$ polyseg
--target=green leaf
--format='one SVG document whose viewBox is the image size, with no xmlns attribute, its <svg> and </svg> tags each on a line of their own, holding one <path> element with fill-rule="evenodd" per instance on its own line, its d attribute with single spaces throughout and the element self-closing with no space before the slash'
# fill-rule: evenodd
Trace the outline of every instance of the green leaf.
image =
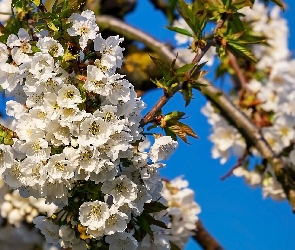
<svg viewBox="0 0 295 250">
<path fill-rule="evenodd" d="M 26 6 L 26 0 L 12 0 L 12 5 L 11 3 L 12 7 L 20 8 L 24 8 L 22 7 Z"/>
<path fill-rule="evenodd" d="M 70 1 L 64 0 L 64 2 L 62 4 L 62 13 L 59 15 L 64 18 L 65 18 L 69 17 L 72 13 L 78 11 L 82 5 L 84 5 L 86 1 L 84 0 L 68 0 Z"/>
<path fill-rule="evenodd" d="M 284 10 L 284 3 L 280 0 L 271 0 L 271 1 L 280 7 L 281 7 L 282 10 Z"/>
<path fill-rule="evenodd" d="M 177 136 L 172 130 L 171 131 L 169 127 L 165 127 L 167 128 L 164 128 L 164 130 L 166 134 L 166 136 L 170 136 L 173 140 L 177 141 Z"/>
<path fill-rule="evenodd" d="M 195 63 L 188 63 L 190 64 L 186 64 L 176 70 L 176 75 L 178 75 L 182 73 L 186 73 L 196 65 Z"/>
<path fill-rule="evenodd" d="M 32 0 L 32 3 L 38 7 L 41 3 L 41 0 Z"/>
<path fill-rule="evenodd" d="M 154 128 L 157 128 L 159 126 L 156 124 L 154 124 L 150 126 L 146 129 L 149 131 Z"/>
<path fill-rule="evenodd" d="M 47 24 L 48 28 L 56 32 L 59 30 L 59 27 L 56 27 L 54 23 L 53 24 L 53 20 L 52 22 L 48 22 Z"/>
<path fill-rule="evenodd" d="M 68 1 L 68 5 L 67 7 L 73 11 L 75 11 L 79 10 L 82 5 L 86 3 L 86 0 L 70 0 Z"/>
<path fill-rule="evenodd" d="M 229 8 L 232 4 L 232 0 L 223 0 L 224 5 L 229 9 Z"/>
<path fill-rule="evenodd" d="M 182 28 L 170 26 L 165 26 L 166 28 L 172 31 L 174 31 L 183 35 L 189 36 L 192 37 L 194 36 L 188 31 Z"/>
<path fill-rule="evenodd" d="M 31 46 L 32 51 L 35 53 L 40 52 L 40 50 L 37 46 L 33 45 L 34 46 Z"/>
<path fill-rule="evenodd" d="M 194 18 L 194 12 L 193 14 L 192 10 L 188 4 L 183 0 L 179 0 L 179 5 L 185 16 L 191 20 L 195 19 Z"/>
<path fill-rule="evenodd" d="M 151 215 L 147 213 L 143 212 L 143 215 L 149 223 L 160 227 L 162 228 L 169 229 L 166 224 L 162 221 L 160 221 L 156 219 Z"/>
<path fill-rule="evenodd" d="M 11 18 L 7 23 L 5 27 L 0 32 L 4 34 L 0 36 L 0 42 L 5 43 L 7 42 L 7 39 L 10 34 L 17 34 L 19 30 L 21 27 L 21 21 L 17 18 Z"/>
<path fill-rule="evenodd" d="M 244 45 L 237 42 L 232 41 L 228 41 L 226 46 L 228 50 L 229 50 L 235 54 L 238 54 L 251 60 L 255 62 L 257 62 L 257 60 L 251 51 L 245 46 Z"/>
<path fill-rule="evenodd" d="M 236 8 L 236 9 L 240 9 L 244 7 L 248 6 L 252 8 L 254 3 L 254 0 L 232 0 L 232 6 Z"/>
<path fill-rule="evenodd" d="M 237 33 L 245 30 L 243 23 L 240 19 L 239 15 L 235 13 L 235 14 L 232 15 L 232 21 L 230 22 L 228 22 L 228 26 L 231 30 L 233 33 Z"/>
<path fill-rule="evenodd" d="M 185 114 L 184 112 L 174 111 L 172 112 L 171 112 L 165 115 L 164 117 L 164 121 L 168 121 L 172 119 L 180 120 Z"/>
<path fill-rule="evenodd" d="M 149 220 L 144 217 L 146 217 L 145 214 L 142 214 L 142 216 L 137 217 L 139 224 L 140 228 L 151 237 L 152 240 L 153 238 L 153 232 L 151 228 L 151 221 L 149 221 Z"/>
<path fill-rule="evenodd" d="M 4 144 L 4 141 L 7 136 L 7 132 L 5 131 L 0 131 L 0 144 Z"/>
<path fill-rule="evenodd" d="M 222 2 L 224 1 L 218 0 L 202 0 L 202 2 L 203 2 L 206 9 L 212 13 L 213 12 L 217 12 L 218 16 L 221 13 L 226 12 L 226 7 L 224 3 Z"/>
<path fill-rule="evenodd" d="M 185 101 L 185 106 L 187 107 L 190 103 L 193 96 L 192 88 L 193 87 L 189 86 L 186 88 L 181 90 L 181 94 L 182 94 Z"/>
<path fill-rule="evenodd" d="M 244 34 L 244 30 L 242 31 L 241 31 L 237 33 L 229 35 L 225 38 L 228 40 L 237 40 Z"/>
<path fill-rule="evenodd" d="M 208 84 L 198 83 L 200 82 L 196 81 L 192 84 L 192 88 L 199 90 L 200 90 L 200 87 L 205 87 L 210 86 Z"/>
<path fill-rule="evenodd" d="M 152 201 L 149 203 L 145 203 L 144 206 L 144 210 L 148 213 L 153 213 L 162 211 L 167 209 L 168 207 L 164 205 L 160 202 L 156 201 Z"/>
<path fill-rule="evenodd" d="M 52 11 L 54 14 L 57 10 L 57 8 L 59 0 L 55 0 L 55 1 L 52 7 Z"/>
<path fill-rule="evenodd" d="M 202 1 L 205 5 L 212 6 L 216 6 L 216 7 L 220 6 L 224 6 L 224 3 L 220 0 L 202 0 Z"/>
<path fill-rule="evenodd" d="M 181 248 L 180 248 L 172 242 L 170 240 L 169 244 L 170 243 L 171 250 L 181 250 Z"/>
<path fill-rule="evenodd" d="M 166 63 L 166 62 L 159 58 L 154 57 L 150 55 L 150 57 L 153 61 L 165 79 L 169 79 L 170 77 L 170 68 Z"/>
<path fill-rule="evenodd" d="M 173 23 L 174 19 L 174 14 L 176 6 L 178 2 L 178 0 L 169 0 L 168 3 L 168 7 L 166 11 L 166 12 L 169 22 L 170 26 Z"/>
<path fill-rule="evenodd" d="M 159 88 L 167 89 L 165 85 L 166 85 L 164 79 L 159 80 L 155 79 L 157 80 L 149 79 Z"/>
</svg>

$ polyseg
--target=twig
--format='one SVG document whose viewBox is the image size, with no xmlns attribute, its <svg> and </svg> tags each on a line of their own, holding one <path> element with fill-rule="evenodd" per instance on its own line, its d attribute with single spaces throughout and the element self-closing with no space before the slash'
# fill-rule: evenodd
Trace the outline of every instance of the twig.
<svg viewBox="0 0 295 250">
<path fill-rule="evenodd" d="M 181 90 L 186 82 L 184 81 L 180 83 L 179 84 L 175 90 L 170 94 L 167 94 L 165 91 L 162 97 L 160 99 L 148 113 L 144 116 L 140 122 L 140 124 L 142 127 L 144 126 L 153 120 L 156 113 L 161 110 L 164 105 L 179 91 Z M 206 46 L 196 55 L 192 61 L 192 63 L 197 64 L 214 43 L 213 39 L 209 40 L 208 39 Z M 213 32 L 213 36 L 215 35 L 219 28 L 221 28 L 224 24 L 228 16 L 227 14 L 224 14 L 218 23 L 217 23 L 215 28 Z M 197 67 L 198 66 L 194 66 L 188 73 L 188 76 L 191 77 L 194 73 Z"/>
<path fill-rule="evenodd" d="M 281 184 L 292 208 L 293 212 L 295 212 L 295 174 L 293 170 L 273 151 L 271 147 L 263 136 L 259 128 L 238 108 L 226 97 L 222 91 L 218 89 L 214 86 L 208 81 L 204 79 L 199 79 L 198 81 L 203 84 L 207 84 L 207 86 L 200 89 L 200 91 L 222 112 L 229 123 L 236 127 L 246 140 L 252 144 L 260 153 L 263 158 L 266 159 L 271 166 L 274 172 L 277 179 Z"/>
<path fill-rule="evenodd" d="M 218 243 L 204 227 L 201 221 L 199 219 L 196 223 L 197 229 L 195 234 L 193 237 L 199 244 L 203 249 L 208 250 L 223 250 L 222 246 Z"/>
<path fill-rule="evenodd" d="M 238 79 L 238 81 L 242 90 L 245 90 L 247 82 L 243 73 L 238 63 L 236 58 L 231 52 L 227 51 L 229 60 L 229 64 L 231 65 L 235 72 Z"/>
<path fill-rule="evenodd" d="M 260 153 L 262 157 L 266 159 L 272 167 L 273 170 L 277 179 L 281 184 L 292 208 L 295 212 L 295 173 L 285 164 L 281 158 L 277 156 L 263 136 L 261 132 L 249 118 L 227 98 L 223 92 L 214 86 L 207 80 L 203 79 L 197 81 L 208 86 L 201 88 L 201 93 L 226 115 L 227 113 L 226 119 L 239 130 L 239 132 L 255 146 Z M 169 63 L 177 57 L 167 46 L 156 39 L 141 31 L 121 21 L 111 17 L 101 16 L 97 18 L 98 24 L 131 39 L 139 41 L 143 43 L 150 49 L 155 52 L 164 60 Z M 174 66 L 181 67 L 183 64 L 179 59 Z"/>
<path fill-rule="evenodd" d="M 234 170 L 242 165 L 246 158 L 248 154 L 248 152 L 246 149 L 242 156 L 238 159 L 237 163 L 224 175 L 219 179 L 224 180 L 226 179 L 232 175 Z"/>
</svg>

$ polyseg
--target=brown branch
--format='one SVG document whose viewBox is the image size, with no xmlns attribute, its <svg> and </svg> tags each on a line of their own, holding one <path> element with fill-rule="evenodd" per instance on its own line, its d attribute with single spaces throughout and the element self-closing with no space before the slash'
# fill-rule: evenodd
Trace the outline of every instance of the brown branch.
<svg viewBox="0 0 295 250">
<path fill-rule="evenodd" d="M 229 63 L 232 67 L 233 68 L 238 79 L 239 86 L 243 91 L 244 89 L 245 91 L 247 82 L 243 73 L 239 65 L 235 56 L 229 51 L 227 51 L 229 60 Z"/>
<path fill-rule="evenodd" d="M 222 246 L 218 243 L 204 227 L 201 221 L 199 219 L 196 223 L 196 225 L 197 229 L 195 234 L 193 237 L 203 249 L 208 250 L 223 250 Z"/>
<path fill-rule="evenodd" d="M 224 175 L 219 179 L 224 180 L 226 179 L 232 175 L 234 170 L 242 165 L 246 158 L 248 154 L 248 152 L 246 149 L 242 156 L 238 159 L 237 163 Z"/>
<path fill-rule="evenodd" d="M 201 93 L 217 107 L 222 111 L 225 117 L 232 125 L 236 127 L 243 136 L 245 138 L 255 146 L 260 153 L 262 157 L 266 159 L 271 166 L 277 179 L 281 184 L 292 208 L 295 212 L 295 172 L 287 166 L 281 158 L 277 156 L 263 136 L 259 128 L 257 128 L 253 122 L 238 108 L 228 99 L 224 93 L 213 85 L 208 80 L 202 79 L 197 80 L 203 84 L 207 84 L 207 86 L 200 89 Z M 150 49 L 155 52 L 164 60 L 168 63 L 175 59 L 176 55 L 164 44 L 143 32 L 129 25 L 111 17 L 102 16 L 97 18 L 98 24 L 104 27 L 106 27 L 118 33 L 131 39 L 139 41 L 145 44 Z M 184 64 L 179 60 L 177 60 L 175 66 L 179 67 Z"/>
<path fill-rule="evenodd" d="M 186 82 L 187 81 L 182 81 L 184 82 L 180 82 L 176 89 L 170 94 L 167 94 L 165 91 L 162 97 L 160 99 L 148 113 L 144 116 L 140 122 L 140 124 L 142 127 L 149 123 L 149 122 L 153 121 L 154 117 L 162 108 L 177 92 L 181 90 Z M 202 50 L 201 48 L 200 53 L 197 54 L 192 61 L 192 63 L 197 64 L 214 43 L 213 39 L 207 41 L 206 45 Z M 212 35 L 214 36 L 218 30 L 220 28 L 223 26 L 228 16 L 227 14 L 224 14 L 218 23 L 217 23 Z M 198 66 L 196 66 L 189 70 L 187 74 L 189 78 L 193 75 L 197 67 Z"/>
</svg>

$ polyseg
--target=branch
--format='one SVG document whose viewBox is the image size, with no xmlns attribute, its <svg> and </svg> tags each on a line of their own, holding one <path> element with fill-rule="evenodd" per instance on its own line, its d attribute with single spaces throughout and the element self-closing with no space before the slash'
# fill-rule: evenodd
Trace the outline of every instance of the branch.
<svg viewBox="0 0 295 250">
<path fill-rule="evenodd" d="M 231 52 L 227 51 L 229 60 L 229 64 L 231 65 L 235 72 L 238 79 L 238 82 L 240 86 L 241 90 L 245 90 L 247 82 L 243 73 L 238 63 L 236 58 Z"/>
<path fill-rule="evenodd" d="M 199 219 L 196 223 L 197 229 L 195 234 L 193 237 L 203 249 L 210 250 L 223 250 L 222 246 L 216 241 L 204 227 L 201 221 Z"/>
<path fill-rule="evenodd" d="M 200 89 L 201 93 L 225 114 L 227 114 L 225 118 L 239 130 L 239 132 L 255 146 L 260 153 L 262 157 L 266 159 L 271 166 L 277 179 L 281 184 L 293 210 L 295 213 L 295 174 L 273 150 L 263 136 L 261 132 L 249 118 L 227 98 L 223 92 L 214 86 L 207 80 L 203 79 L 199 79 L 198 81 L 203 84 L 207 84 L 207 86 Z M 164 60 L 169 63 L 177 56 L 163 43 L 162 43 L 151 36 L 123 22 L 111 17 L 101 16 L 97 18 L 98 24 L 104 28 L 108 28 L 130 39 L 139 41 L 145 44 L 150 49 L 155 52 Z M 182 61 L 177 60 L 175 66 L 179 67 L 183 65 Z M 159 107 L 165 102 L 167 97 L 162 97 L 163 99 L 160 104 Z"/>
<path fill-rule="evenodd" d="M 180 82 L 176 89 L 170 94 L 167 94 L 165 91 L 162 97 L 160 99 L 154 106 L 142 119 L 140 123 L 142 127 L 144 126 L 153 120 L 156 113 L 160 111 L 165 104 L 179 91 L 181 90 L 186 82 L 187 81 L 182 81 L 184 82 Z M 206 46 L 196 55 L 192 61 L 192 63 L 197 64 L 214 43 L 213 39 L 207 41 Z M 227 14 L 224 14 L 218 23 L 217 23 L 212 35 L 214 36 L 217 32 L 219 28 L 221 28 L 224 24 L 228 16 Z M 188 71 L 188 76 L 191 77 L 194 73 L 196 69 L 197 65 Z"/>
<path fill-rule="evenodd" d="M 234 170 L 241 166 L 245 160 L 248 155 L 248 150 L 245 150 L 245 151 L 242 156 L 238 159 L 237 163 L 224 175 L 219 179 L 224 180 L 231 176 L 233 174 Z"/>
</svg>

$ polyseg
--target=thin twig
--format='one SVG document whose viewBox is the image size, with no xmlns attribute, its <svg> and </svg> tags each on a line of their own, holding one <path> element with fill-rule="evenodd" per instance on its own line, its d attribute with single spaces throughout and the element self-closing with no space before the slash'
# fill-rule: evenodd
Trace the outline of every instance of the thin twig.
<svg viewBox="0 0 295 250">
<path fill-rule="evenodd" d="M 160 111 L 165 104 L 179 91 L 182 90 L 183 87 L 186 82 L 184 81 L 180 82 L 176 89 L 170 94 L 168 94 L 165 92 L 158 102 L 152 108 L 142 119 L 140 122 L 140 124 L 142 127 L 149 123 L 149 122 L 153 121 L 155 114 Z M 192 61 L 192 63 L 197 64 L 203 57 L 213 44 L 214 43 L 213 39 L 207 41 L 206 46 L 196 55 Z M 224 24 L 228 16 L 226 13 L 225 16 L 224 14 L 218 23 L 217 23 L 212 35 L 214 36 L 217 32 L 219 28 L 221 28 Z M 197 67 L 197 65 L 191 69 L 188 73 L 188 77 L 191 77 L 194 73 Z"/>
<path fill-rule="evenodd" d="M 253 122 L 238 108 L 228 99 L 224 93 L 213 85 L 207 79 L 198 79 L 199 84 L 200 83 L 208 85 L 200 89 L 201 93 L 225 114 L 225 118 L 234 126 L 236 127 L 243 136 L 245 138 L 255 146 L 260 153 L 262 157 L 266 159 L 270 165 L 271 165 L 277 179 L 281 184 L 292 207 L 293 211 L 295 211 L 295 174 L 284 162 L 281 158 L 277 156 L 263 136 L 259 128 L 257 128 Z M 177 57 L 167 46 L 151 36 L 115 18 L 104 16 L 97 17 L 98 24 L 104 28 L 108 28 L 130 39 L 139 41 L 145 44 L 150 49 L 155 52 L 164 60 L 169 63 Z M 180 68 L 184 63 L 177 59 L 175 66 Z"/>
<path fill-rule="evenodd" d="M 234 170 L 241 166 L 247 157 L 248 156 L 248 152 L 246 149 L 242 156 L 238 159 L 237 163 L 224 175 L 219 179 L 224 180 L 226 179 L 232 175 Z"/>
<path fill-rule="evenodd" d="M 238 79 L 238 81 L 242 90 L 246 89 L 246 86 L 247 82 L 243 73 L 238 63 L 236 58 L 231 52 L 227 51 L 229 60 L 229 63 L 232 67 L 233 68 Z"/>
</svg>

